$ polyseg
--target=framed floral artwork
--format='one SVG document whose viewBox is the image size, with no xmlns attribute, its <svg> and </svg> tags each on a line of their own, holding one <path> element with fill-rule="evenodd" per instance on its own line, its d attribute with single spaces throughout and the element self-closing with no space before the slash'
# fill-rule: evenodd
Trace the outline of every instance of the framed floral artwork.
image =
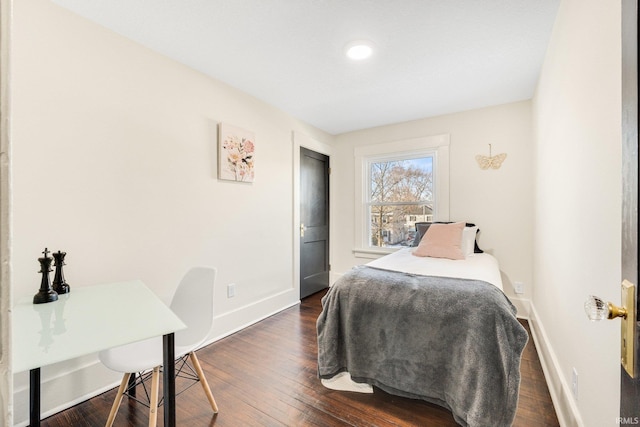
<svg viewBox="0 0 640 427">
<path fill-rule="evenodd" d="M 222 180 L 228 180 L 242 182 L 253 182 L 255 169 L 254 163 L 255 143 L 255 136 L 253 133 L 231 125 L 221 123 L 219 126 L 218 177 Z"/>
</svg>

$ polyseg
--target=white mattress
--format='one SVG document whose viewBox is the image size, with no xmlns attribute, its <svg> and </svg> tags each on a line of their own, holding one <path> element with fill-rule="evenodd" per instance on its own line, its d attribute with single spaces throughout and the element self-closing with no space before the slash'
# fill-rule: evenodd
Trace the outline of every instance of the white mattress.
<svg viewBox="0 0 640 427">
<path fill-rule="evenodd" d="M 422 257 L 414 256 L 412 252 L 414 248 L 404 248 L 368 263 L 369 266 L 388 270 L 405 272 L 413 274 L 446 277 L 453 277 L 469 279 L 480 280 L 490 283 L 503 290 L 503 286 L 498 261 L 491 255 L 486 253 L 472 254 L 463 260 L 453 260 L 440 258 Z"/>
</svg>

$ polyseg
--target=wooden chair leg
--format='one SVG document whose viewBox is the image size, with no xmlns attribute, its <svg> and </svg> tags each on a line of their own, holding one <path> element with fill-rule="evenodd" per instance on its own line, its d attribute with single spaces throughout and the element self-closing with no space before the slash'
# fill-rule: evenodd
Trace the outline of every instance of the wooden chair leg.
<svg viewBox="0 0 640 427">
<path fill-rule="evenodd" d="M 153 368 L 150 400 L 149 413 L 149 427 L 156 427 L 157 421 L 158 405 L 159 383 L 159 377 L 160 367 L 158 366 Z"/>
<path fill-rule="evenodd" d="M 189 355 L 191 362 L 194 367 L 207 397 L 214 413 L 218 413 L 218 407 L 211 391 L 208 383 L 205 376 L 197 357 L 196 356 L 195 352 L 191 352 Z"/>
<path fill-rule="evenodd" d="M 120 405 L 123 398 L 124 393 L 128 385 L 129 378 L 131 374 L 129 373 L 125 373 L 119 387 L 115 398 L 107 421 L 104 427 L 112 427 L 113 424 Z"/>
</svg>

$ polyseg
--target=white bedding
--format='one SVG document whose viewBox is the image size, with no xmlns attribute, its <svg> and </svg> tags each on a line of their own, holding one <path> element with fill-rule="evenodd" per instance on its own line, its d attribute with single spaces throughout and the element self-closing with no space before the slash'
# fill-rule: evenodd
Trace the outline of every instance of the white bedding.
<svg viewBox="0 0 640 427">
<path fill-rule="evenodd" d="M 503 288 L 498 262 L 492 255 L 485 253 L 475 253 L 468 256 L 463 260 L 453 260 L 440 258 L 422 257 L 415 256 L 411 253 L 414 248 L 404 248 L 368 263 L 369 266 L 388 270 L 405 272 L 413 274 L 446 277 L 454 277 L 468 279 L 481 280 L 492 284 L 502 290 Z"/>
</svg>

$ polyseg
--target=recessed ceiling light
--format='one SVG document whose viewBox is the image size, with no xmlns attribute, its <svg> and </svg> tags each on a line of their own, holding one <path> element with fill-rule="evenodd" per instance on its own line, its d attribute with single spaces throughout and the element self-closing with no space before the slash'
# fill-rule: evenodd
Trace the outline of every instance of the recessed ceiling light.
<svg viewBox="0 0 640 427">
<path fill-rule="evenodd" d="M 365 59 L 369 57 L 373 54 L 373 43 L 369 41 L 365 40 L 359 40 L 348 43 L 345 47 L 345 53 L 350 59 L 355 60 L 361 60 Z"/>
</svg>

